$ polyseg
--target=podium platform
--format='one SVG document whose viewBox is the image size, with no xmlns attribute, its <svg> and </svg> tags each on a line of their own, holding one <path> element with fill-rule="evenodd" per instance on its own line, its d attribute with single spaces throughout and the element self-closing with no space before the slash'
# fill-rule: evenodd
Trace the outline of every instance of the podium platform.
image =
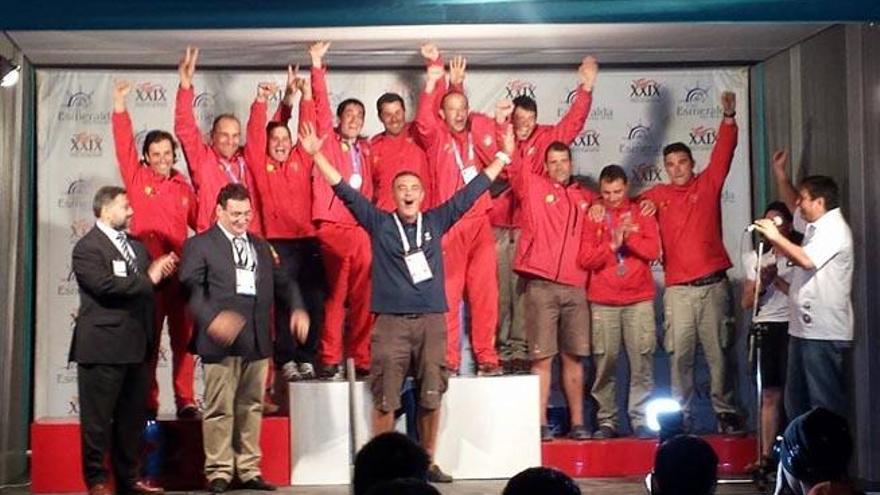
<svg viewBox="0 0 880 495">
<path fill-rule="evenodd" d="M 526 468 L 541 464 L 538 376 L 519 375 L 496 377 L 452 377 L 443 399 L 440 429 L 435 457 L 436 462 L 456 479 L 484 479 L 507 478 Z M 353 424 L 349 423 L 351 401 L 347 382 L 301 382 L 289 384 L 291 420 L 290 436 L 291 446 L 291 481 L 293 485 L 349 484 L 353 453 L 371 438 L 372 399 L 366 382 L 355 382 Z"/>
</svg>

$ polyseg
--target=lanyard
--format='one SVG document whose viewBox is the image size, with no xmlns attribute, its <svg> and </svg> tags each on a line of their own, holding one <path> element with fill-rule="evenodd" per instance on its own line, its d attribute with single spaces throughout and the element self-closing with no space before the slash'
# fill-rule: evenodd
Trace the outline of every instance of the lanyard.
<svg viewBox="0 0 880 495">
<path fill-rule="evenodd" d="M 362 165 L 362 159 L 356 142 L 348 146 L 349 148 L 348 152 L 352 164 L 353 170 L 353 174 L 361 175 Z"/>
<path fill-rule="evenodd" d="M 224 169 L 227 175 L 231 182 L 237 184 L 245 181 L 245 164 L 243 158 L 238 155 L 237 160 L 239 174 L 237 177 L 234 173 L 231 167 L 229 162 L 222 158 L 220 158 L 220 162 Z"/>
<path fill-rule="evenodd" d="M 404 254 L 409 254 L 411 247 L 397 213 L 394 213 L 393 216 L 400 235 L 404 251 Z M 416 245 L 417 249 L 421 249 L 422 243 L 422 214 L 418 212 L 417 218 Z"/>
<path fill-rule="evenodd" d="M 466 167 L 462 159 L 461 153 L 458 146 L 457 140 L 453 136 L 452 142 L 454 155 L 457 165 L 462 173 Z M 472 134 L 470 131 L 467 133 L 468 157 L 468 166 L 472 165 L 474 160 L 474 151 L 472 139 Z"/>
<path fill-rule="evenodd" d="M 623 265 L 626 252 L 625 251 L 625 247 L 622 243 L 615 252 L 616 259 L 619 265 Z M 612 215 L 610 211 L 607 211 L 605 217 L 607 227 L 613 238 L 613 234 L 614 226 L 612 220 Z"/>
</svg>

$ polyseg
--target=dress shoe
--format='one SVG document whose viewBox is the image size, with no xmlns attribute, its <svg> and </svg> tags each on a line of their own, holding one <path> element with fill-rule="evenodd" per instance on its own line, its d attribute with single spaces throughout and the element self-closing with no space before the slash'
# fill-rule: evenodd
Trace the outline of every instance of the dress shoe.
<svg viewBox="0 0 880 495">
<path fill-rule="evenodd" d="M 118 494 L 131 495 L 161 495 L 165 493 L 163 488 L 149 484 L 149 483 L 143 480 L 136 480 L 134 483 L 124 487 L 120 487 L 117 491 Z"/>
<path fill-rule="evenodd" d="M 177 410 L 177 419 L 196 420 L 201 420 L 202 416 L 201 412 L 198 407 L 194 404 L 187 404 Z"/>
<path fill-rule="evenodd" d="M 228 490 L 229 486 L 229 482 L 222 478 L 217 478 L 210 481 L 208 485 L 208 491 L 215 494 L 222 493 Z"/>
<path fill-rule="evenodd" d="M 504 372 L 500 365 L 494 364 L 484 363 L 486 364 L 480 364 L 478 368 L 477 376 L 485 377 L 500 376 L 504 374 Z"/>
<path fill-rule="evenodd" d="M 593 433 L 592 438 L 601 440 L 610 439 L 617 437 L 617 431 L 610 426 L 606 425 L 602 425 Z"/>
<path fill-rule="evenodd" d="M 97 483 L 89 487 L 88 491 L 88 495 L 113 495 L 113 491 L 110 488 L 108 484 L 104 483 Z"/>
<path fill-rule="evenodd" d="M 591 435 L 585 427 L 584 425 L 573 425 L 570 430 L 568 436 L 571 439 L 580 441 L 581 440 L 586 440 L 591 438 Z"/>
<path fill-rule="evenodd" d="M 276 487 L 266 482 L 261 476 L 258 476 L 240 484 L 240 488 L 247 490 L 270 491 L 275 491 Z"/>
<path fill-rule="evenodd" d="M 447 474 L 440 469 L 436 464 L 432 464 L 427 472 L 427 481 L 434 483 L 452 483 L 453 479 L 452 476 Z"/>
</svg>

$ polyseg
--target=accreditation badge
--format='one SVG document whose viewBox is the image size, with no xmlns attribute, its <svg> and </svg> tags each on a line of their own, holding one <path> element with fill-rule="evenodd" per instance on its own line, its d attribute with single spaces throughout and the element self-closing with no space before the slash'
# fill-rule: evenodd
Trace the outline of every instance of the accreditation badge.
<svg viewBox="0 0 880 495">
<path fill-rule="evenodd" d="M 241 295 L 252 296 L 256 296 L 255 271 L 245 268 L 236 268 L 236 294 Z"/>
<path fill-rule="evenodd" d="M 404 256 L 404 260 L 414 285 L 432 279 L 433 275 L 424 253 L 422 250 L 416 250 Z"/>
<path fill-rule="evenodd" d="M 114 276 L 119 277 L 127 277 L 127 265 L 125 261 L 121 260 L 112 260 L 112 267 Z"/>
<path fill-rule="evenodd" d="M 358 190 L 361 188 L 363 180 L 361 174 L 355 173 L 350 177 L 349 181 L 349 185 L 353 188 Z"/>
<path fill-rule="evenodd" d="M 477 168 L 473 165 L 471 165 L 461 170 L 461 173 L 464 183 L 467 184 L 475 178 L 477 177 L 478 173 Z"/>
</svg>

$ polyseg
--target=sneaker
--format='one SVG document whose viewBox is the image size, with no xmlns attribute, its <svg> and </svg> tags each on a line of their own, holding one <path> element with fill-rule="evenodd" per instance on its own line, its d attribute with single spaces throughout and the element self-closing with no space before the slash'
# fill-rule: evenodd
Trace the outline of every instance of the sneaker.
<svg viewBox="0 0 880 495">
<path fill-rule="evenodd" d="M 342 367 L 338 365 L 322 365 L 318 376 L 320 379 L 330 381 L 341 381 L 345 379 L 344 371 Z"/>
<path fill-rule="evenodd" d="M 633 433 L 636 438 L 643 439 L 652 439 L 657 438 L 658 434 L 645 425 L 639 425 L 634 428 Z"/>
<path fill-rule="evenodd" d="M 518 365 L 515 359 L 511 359 L 509 360 L 501 360 L 500 365 L 502 369 L 504 374 L 515 374 L 518 370 Z"/>
<path fill-rule="evenodd" d="M 740 419 L 738 415 L 731 413 L 722 413 L 717 415 L 718 428 L 718 432 L 725 435 L 740 435 L 745 433 L 742 427 Z"/>
<path fill-rule="evenodd" d="M 517 369 L 516 374 L 531 374 L 532 370 L 531 369 L 531 361 L 527 359 L 523 358 L 524 359 L 517 359 L 516 361 L 517 365 Z"/>
<path fill-rule="evenodd" d="M 301 374 L 296 364 L 292 361 L 287 361 L 289 362 L 284 363 L 281 370 L 281 374 L 286 381 L 291 382 L 298 381 L 302 379 Z"/>
<path fill-rule="evenodd" d="M 227 491 L 229 487 L 229 481 L 221 478 L 216 478 L 209 481 L 208 488 L 208 492 L 215 494 L 222 493 Z"/>
<path fill-rule="evenodd" d="M 541 441 L 546 442 L 552 441 L 554 439 L 554 435 L 552 429 L 546 425 L 542 425 L 540 429 Z"/>
<path fill-rule="evenodd" d="M 477 372 L 477 376 L 487 377 L 496 376 L 500 376 L 504 374 L 503 370 L 499 365 L 495 364 L 490 364 L 486 363 L 484 364 L 480 364 Z"/>
<path fill-rule="evenodd" d="M 299 376 L 301 380 L 311 380 L 316 378 L 316 373 L 314 367 L 311 363 L 306 362 L 297 364 Z"/>
<path fill-rule="evenodd" d="M 617 437 L 617 433 L 615 429 L 611 427 L 606 425 L 602 425 L 593 433 L 592 438 L 602 440 L 607 439 L 611 439 Z"/>
<path fill-rule="evenodd" d="M 453 477 L 443 472 L 436 464 L 432 464 L 427 472 L 427 481 L 434 483 L 450 483 L 453 481 Z"/>
<path fill-rule="evenodd" d="M 590 439 L 591 436 L 587 429 L 582 425 L 574 425 L 570 430 L 568 436 L 571 439 L 580 441 L 583 440 Z"/>
<path fill-rule="evenodd" d="M 359 380 L 368 378 L 370 374 L 370 370 L 369 369 L 359 368 L 355 368 L 355 378 Z"/>
</svg>

